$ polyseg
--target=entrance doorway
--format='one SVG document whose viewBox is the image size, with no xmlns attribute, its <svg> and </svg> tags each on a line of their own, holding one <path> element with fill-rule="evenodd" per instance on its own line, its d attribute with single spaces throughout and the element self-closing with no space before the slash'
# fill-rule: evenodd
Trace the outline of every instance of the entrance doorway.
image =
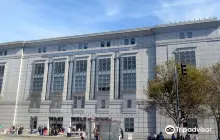
<svg viewBox="0 0 220 140">
<path fill-rule="evenodd" d="M 76 131 L 78 131 L 78 129 L 82 130 L 86 130 L 86 117 L 72 117 L 71 120 L 71 126 L 76 128 Z"/>
<path fill-rule="evenodd" d="M 58 128 L 59 129 L 63 127 L 63 117 L 49 117 L 49 127 L 52 128 Z"/>
<path fill-rule="evenodd" d="M 33 129 L 37 129 L 37 120 L 38 120 L 36 116 L 33 117 L 32 115 L 30 118 L 30 128 Z"/>
</svg>

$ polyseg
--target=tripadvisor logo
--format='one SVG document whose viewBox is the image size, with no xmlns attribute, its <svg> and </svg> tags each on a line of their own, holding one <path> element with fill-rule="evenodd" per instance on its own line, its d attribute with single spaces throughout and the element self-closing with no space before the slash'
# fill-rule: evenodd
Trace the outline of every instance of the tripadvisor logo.
<svg viewBox="0 0 220 140">
<path fill-rule="evenodd" d="M 211 132 L 211 129 L 213 128 L 205 128 L 201 127 L 197 128 L 198 127 L 190 128 L 184 128 L 174 127 L 173 125 L 169 125 L 165 127 L 165 132 L 170 135 L 174 134 L 174 133 L 179 131 L 180 132 L 184 133 L 193 132 L 207 132 L 207 133 Z"/>
</svg>

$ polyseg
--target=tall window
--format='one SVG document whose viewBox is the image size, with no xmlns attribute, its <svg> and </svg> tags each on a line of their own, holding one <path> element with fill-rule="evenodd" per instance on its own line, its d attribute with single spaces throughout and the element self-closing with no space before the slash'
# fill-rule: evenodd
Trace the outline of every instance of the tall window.
<svg viewBox="0 0 220 140">
<path fill-rule="evenodd" d="M 136 43 L 135 40 L 135 38 L 131 38 L 131 43 L 132 45 Z"/>
<path fill-rule="evenodd" d="M 77 108 L 85 108 L 85 96 L 74 96 L 74 106 L 72 107 Z"/>
<path fill-rule="evenodd" d="M 37 52 L 39 53 L 43 53 L 41 52 L 46 53 L 46 47 L 42 47 L 44 48 L 37 48 Z"/>
<path fill-rule="evenodd" d="M 124 45 L 129 45 L 129 39 L 125 38 L 124 41 Z"/>
<path fill-rule="evenodd" d="M 195 66 L 196 64 L 195 51 L 193 50 L 188 50 L 184 51 L 180 51 L 179 54 L 179 56 L 178 54 L 176 60 L 177 60 L 181 62 L 186 64 L 190 64 Z"/>
<path fill-rule="evenodd" d="M 98 91 L 109 91 L 110 89 L 110 77 L 111 63 L 111 59 L 109 58 L 105 58 L 103 59 L 99 59 L 99 63 L 98 76 Z"/>
<path fill-rule="evenodd" d="M 7 50 L 0 50 L 0 56 L 6 56 L 7 54 Z"/>
<path fill-rule="evenodd" d="M 101 47 L 105 47 L 105 41 L 101 41 Z"/>
<path fill-rule="evenodd" d="M 188 32 L 188 38 L 192 38 L 192 32 Z"/>
<path fill-rule="evenodd" d="M 190 128 L 196 128 L 194 127 L 198 128 L 198 124 L 197 119 L 193 118 L 192 119 L 188 119 L 186 122 L 185 127 Z M 198 134 L 198 131 L 194 132 L 187 132 L 190 134 Z"/>
<path fill-rule="evenodd" d="M 64 81 L 65 66 L 65 62 L 55 62 L 53 66 L 53 85 L 52 89 L 54 89 L 51 91 L 56 92 L 61 92 L 63 91 Z"/>
<path fill-rule="evenodd" d="M 109 47 L 111 46 L 111 41 L 107 41 L 106 43 L 108 48 Z"/>
<path fill-rule="evenodd" d="M 127 100 L 127 108 L 131 108 L 132 106 L 132 100 Z"/>
<path fill-rule="evenodd" d="M 57 49 L 57 51 L 66 51 L 66 45 L 59 45 Z"/>
<path fill-rule="evenodd" d="M 43 48 L 43 53 L 46 53 L 46 47 Z"/>
<path fill-rule="evenodd" d="M 41 48 L 38 48 L 38 53 L 41 53 Z"/>
<path fill-rule="evenodd" d="M 180 39 L 185 39 L 185 35 L 184 32 L 181 32 L 180 35 Z"/>
<path fill-rule="evenodd" d="M 32 87 L 32 92 L 41 92 L 42 90 L 43 84 L 44 70 L 44 63 L 36 63 L 34 66 L 33 78 L 32 82 L 33 80 Z"/>
<path fill-rule="evenodd" d="M 38 119 L 35 115 L 34 117 L 30 117 L 30 128 L 35 129 L 37 129 L 37 121 Z"/>
<path fill-rule="evenodd" d="M 101 100 L 101 108 L 106 108 L 105 104 L 105 100 Z"/>
<path fill-rule="evenodd" d="M 136 88 L 136 57 L 134 56 L 131 56 L 127 57 L 123 57 L 123 69 L 122 73 L 123 81 L 123 90 L 126 91 L 131 90 L 135 90 Z"/>
<path fill-rule="evenodd" d="M 134 132 L 134 118 L 125 118 L 124 121 L 125 127 L 124 125 L 125 131 L 126 132 Z"/>
<path fill-rule="evenodd" d="M 4 71 L 5 66 L 4 65 L 0 65 L 0 94 L 1 92 L 3 83 Z"/>
<path fill-rule="evenodd" d="M 86 89 L 86 82 L 87 66 L 87 60 L 78 60 L 77 62 L 76 60 L 75 67 L 75 78 L 72 79 L 76 81 L 72 82 L 75 83 L 75 92 L 84 92 Z"/>
<path fill-rule="evenodd" d="M 79 43 L 78 45 L 78 49 L 82 49 L 82 43 Z"/>
<path fill-rule="evenodd" d="M 88 47 L 88 43 L 84 43 L 84 49 L 87 49 Z"/>
</svg>

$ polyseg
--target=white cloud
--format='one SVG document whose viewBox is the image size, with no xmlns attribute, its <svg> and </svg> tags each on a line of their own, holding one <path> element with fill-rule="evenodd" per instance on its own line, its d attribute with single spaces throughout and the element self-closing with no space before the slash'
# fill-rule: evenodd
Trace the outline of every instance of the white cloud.
<svg viewBox="0 0 220 140">
<path fill-rule="evenodd" d="M 162 2 L 160 8 L 155 9 L 153 12 L 161 21 L 166 23 L 168 22 L 183 21 L 192 20 L 197 19 L 195 20 L 202 19 L 212 17 L 219 17 L 220 15 L 220 14 L 218 11 L 218 7 L 220 7 L 220 2 L 213 0 L 199 0 L 195 1 L 189 0 L 180 1 L 182 0 L 177 0 L 173 2 L 164 1 Z"/>
<path fill-rule="evenodd" d="M 121 14 L 122 10 L 121 12 L 122 8 L 122 3 L 125 1 L 121 0 L 102 0 L 98 1 L 100 2 L 103 8 L 103 11 L 104 9 L 106 15 L 111 17 L 116 16 L 120 14 Z"/>
<path fill-rule="evenodd" d="M 168 1 L 170 2 L 166 1 L 161 1 L 161 6 L 164 8 L 178 6 L 183 6 L 195 4 L 200 3 L 208 2 L 209 1 L 213 1 L 211 0 L 176 0 L 172 2 Z"/>
</svg>

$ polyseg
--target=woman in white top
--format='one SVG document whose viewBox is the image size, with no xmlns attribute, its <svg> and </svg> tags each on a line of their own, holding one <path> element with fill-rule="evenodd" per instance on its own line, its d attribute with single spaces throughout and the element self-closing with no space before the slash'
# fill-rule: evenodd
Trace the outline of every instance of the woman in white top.
<svg viewBox="0 0 220 140">
<path fill-rule="evenodd" d="M 86 133 L 83 131 L 81 131 L 81 139 L 84 140 L 85 140 L 86 136 Z"/>
<path fill-rule="evenodd" d="M 194 140 L 198 140 L 198 137 L 196 136 L 195 135 Z"/>
<path fill-rule="evenodd" d="M 71 137 L 71 128 L 69 126 L 67 132 L 67 137 Z"/>
</svg>

